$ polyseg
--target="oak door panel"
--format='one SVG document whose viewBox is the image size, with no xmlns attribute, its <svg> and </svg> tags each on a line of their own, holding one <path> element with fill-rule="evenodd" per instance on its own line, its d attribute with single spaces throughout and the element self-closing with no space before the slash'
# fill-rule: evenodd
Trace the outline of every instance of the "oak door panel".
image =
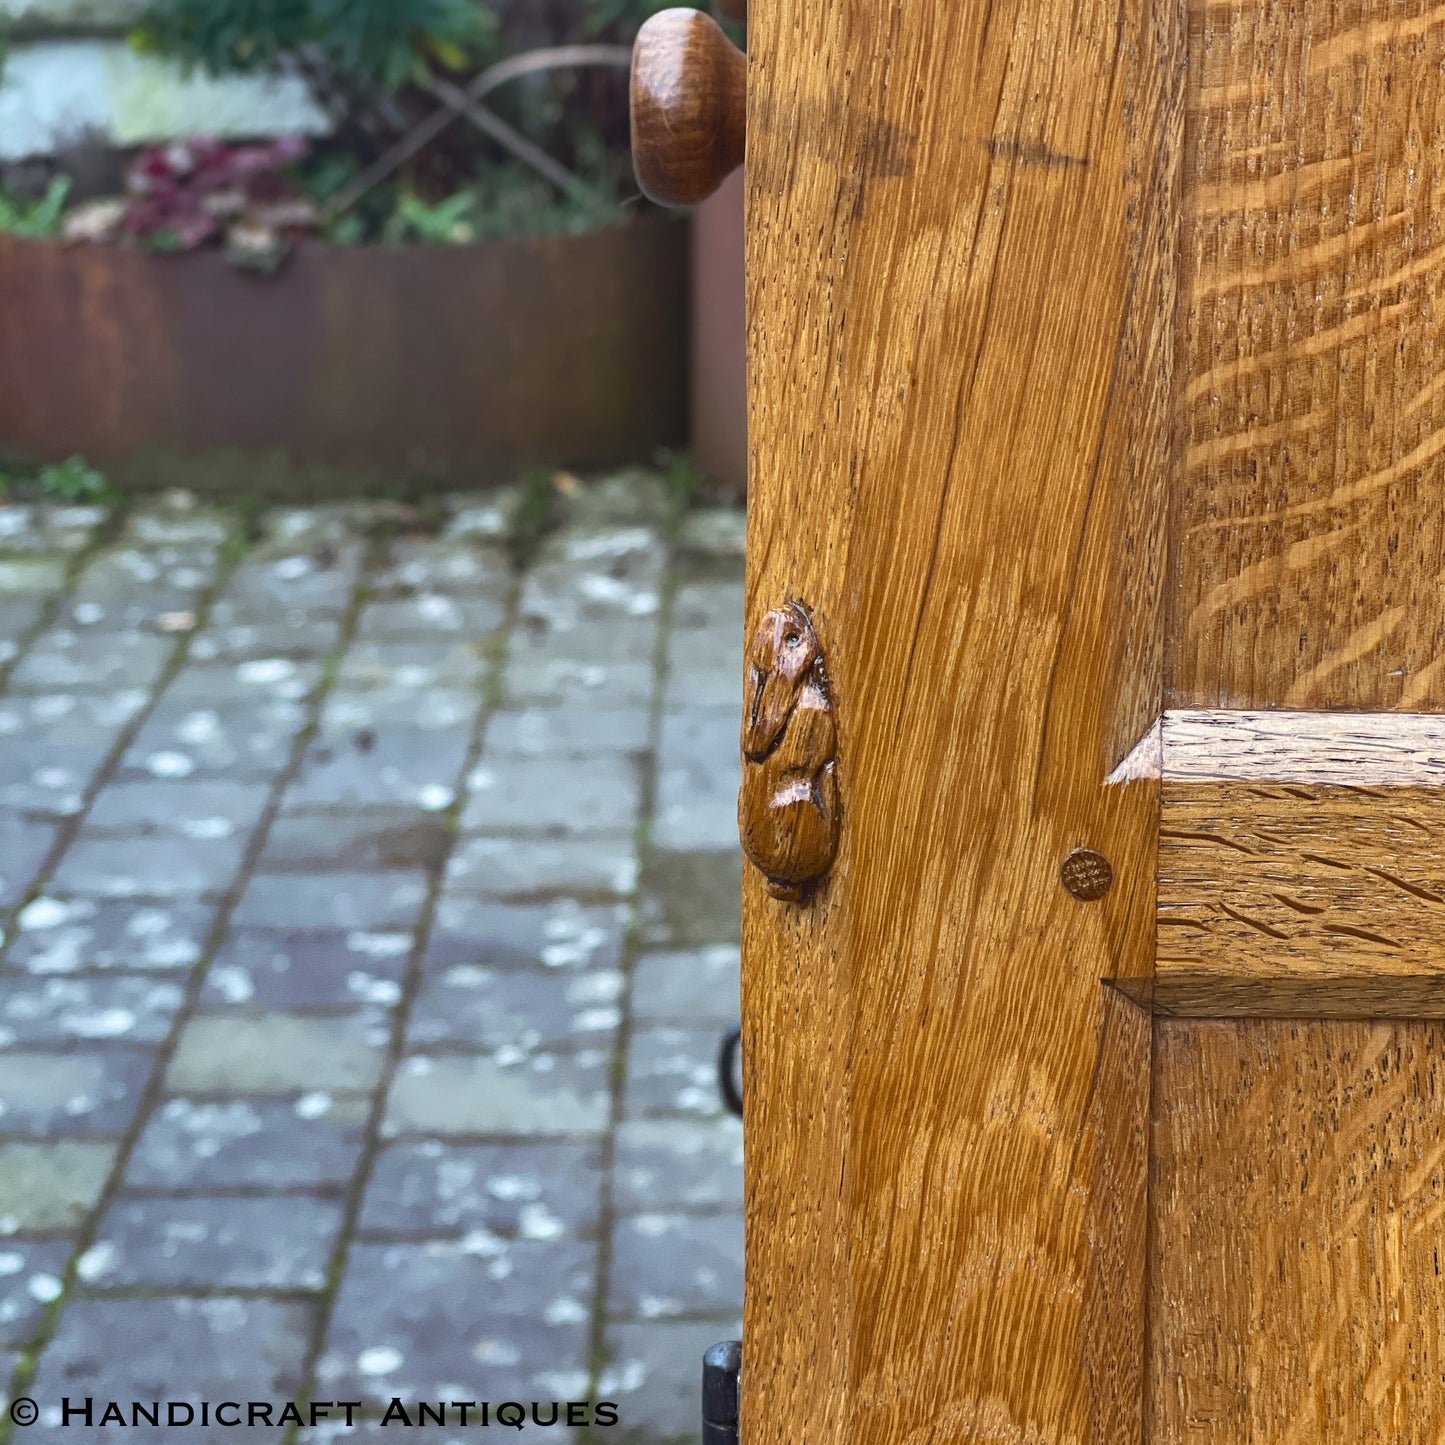
<svg viewBox="0 0 1445 1445">
<path fill-rule="evenodd" d="M 1445 1430 L 1445 1320 L 1440 1291 L 1445 1211 L 1445 1032 L 1435 1023 L 1180 1021 L 1156 1024 L 1151 1169 L 1153 1264 L 1149 1296 L 1151 1362 L 1148 1441 L 1169 1445 L 1436 1445 Z"/>
</svg>

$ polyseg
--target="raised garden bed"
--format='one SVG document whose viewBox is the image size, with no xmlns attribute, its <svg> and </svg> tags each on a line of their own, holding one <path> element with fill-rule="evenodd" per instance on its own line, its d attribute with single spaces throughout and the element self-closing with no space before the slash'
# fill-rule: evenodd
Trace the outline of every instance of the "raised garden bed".
<svg viewBox="0 0 1445 1445">
<path fill-rule="evenodd" d="M 442 247 L 332 247 L 305 242 L 275 277 L 239 272 L 217 251 L 168 256 L 127 248 L 0 239 L 0 450 L 43 461 L 81 454 L 128 486 L 170 485 L 316 493 L 360 484 L 477 483 L 535 463 L 588 467 L 647 457 L 656 448 L 684 444 L 688 430 L 688 227 L 682 220 L 648 219 L 585 233 Z"/>
</svg>

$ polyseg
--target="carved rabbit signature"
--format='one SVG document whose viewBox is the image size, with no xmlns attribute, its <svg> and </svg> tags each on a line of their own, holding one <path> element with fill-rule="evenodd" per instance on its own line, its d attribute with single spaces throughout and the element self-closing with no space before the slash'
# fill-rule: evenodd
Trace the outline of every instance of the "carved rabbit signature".
<svg viewBox="0 0 1445 1445">
<path fill-rule="evenodd" d="M 746 659 L 745 712 L 742 733 L 743 780 L 739 797 L 739 825 L 744 852 L 767 878 L 771 895 L 798 903 L 830 869 L 838 852 L 841 816 L 836 764 L 837 731 L 823 655 L 809 614 L 801 604 L 789 602 L 767 613 L 753 638 Z"/>
</svg>

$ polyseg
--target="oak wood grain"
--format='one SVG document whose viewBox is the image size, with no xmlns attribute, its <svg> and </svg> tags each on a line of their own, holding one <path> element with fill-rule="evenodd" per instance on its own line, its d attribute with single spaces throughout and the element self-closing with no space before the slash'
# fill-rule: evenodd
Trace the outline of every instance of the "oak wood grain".
<svg viewBox="0 0 1445 1445">
<path fill-rule="evenodd" d="M 1316 714 L 1253 712 L 1170 712 L 1163 717 L 1158 906 L 1158 973 L 1189 975 L 1191 994 L 1208 974 L 1236 986 L 1230 996 L 1239 1003 L 1245 979 L 1270 985 L 1326 977 L 1339 986 L 1354 976 L 1371 986 L 1360 996 L 1361 1007 L 1387 1008 L 1388 980 L 1420 975 L 1445 978 L 1445 717 L 1394 714 Z"/>
<path fill-rule="evenodd" d="M 1142 1429 L 1148 1019 L 1100 979 L 1148 974 L 1152 963 L 1157 780 L 1105 781 L 1161 707 L 1163 491 L 1171 453 L 1171 370 L 1183 54 L 1182 8 L 1155 0 L 929 0 L 821 5 L 779 0 L 750 14 L 749 264 L 751 434 L 749 628 L 783 597 L 809 607 L 833 680 L 843 825 L 837 864 L 806 907 L 774 899 L 750 871 L 743 910 L 748 1242 L 742 1435 L 753 1445 L 788 1442 L 1123 1441 Z M 1059 881 L 1061 860 L 1082 846 L 1110 859 L 1114 886 L 1096 902 L 1074 899 Z"/>
<path fill-rule="evenodd" d="M 1445 1032 L 1430 1023 L 1162 1022 L 1156 1030 L 1151 1177 L 1154 1268 L 1150 1284 L 1151 1371 L 1147 1441 L 1168 1445 L 1433 1445 L 1445 1435 L 1445 1335 L 1441 1331 L 1440 1235 L 1445 1208 Z"/>
<path fill-rule="evenodd" d="M 1432 710 L 1445 703 L 1445 516 L 1438 502 L 1445 451 L 1445 385 L 1441 382 L 1440 301 L 1445 265 L 1445 10 L 1432 0 L 1190 0 L 1190 56 L 1180 396 L 1184 470 L 1174 497 L 1170 696 L 1176 706 Z"/>
</svg>

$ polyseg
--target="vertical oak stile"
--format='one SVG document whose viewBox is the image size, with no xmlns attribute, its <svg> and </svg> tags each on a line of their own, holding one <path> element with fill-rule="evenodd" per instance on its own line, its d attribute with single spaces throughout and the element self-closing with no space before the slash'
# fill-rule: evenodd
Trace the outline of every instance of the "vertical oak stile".
<svg viewBox="0 0 1445 1445">
<path fill-rule="evenodd" d="M 1363 768 L 1317 785 L 1265 763 L 1238 782 L 1172 781 L 1166 748 L 1160 982 L 1191 1017 L 1157 1022 L 1152 1141 L 1149 1440 L 1160 1445 L 1427 1445 L 1445 1430 L 1439 1321 L 1445 1302 L 1437 1256 L 1444 1146 L 1439 1024 L 1398 1020 L 1413 999 L 1438 1016 L 1432 840 L 1438 801 L 1430 752 L 1418 757 L 1414 783 L 1366 780 Z M 1179 404 L 1184 453 L 1172 504 L 1168 692 L 1171 708 L 1222 710 L 1216 725 L 1239 735 L 1245 710 L 1428 713 L 1445 705 L 1445 504 L 1440 469 L 1445 437 L 1438 308 L 1445 279 L 1445 10 L 1427 0 L 1191 0 Z M 1298 746 L 1325 761 L 1346 756 L 1321 728 L 1297 721 Z M 1431 730 L 1402 720 L 1399 740 Z"/>
<path fill-rule="evenodd" d="M 1105 782 L 1161 711 L 1165 487 L 1173 462 L 1173 378 L 1184 51 L 1184 10 L 1175 0 L 769 1 L 751 12 L 748 186 L 751 448 L 748 628 L 789 600 L 806 606 L 829 664 L 843 824 L 836 866 L 803 904 L 768 896 L 763 876 L 749 868 L 744 913 L 749 1292 L 744 1343 L 743 1437 L 752 1445 L 789 1442 L 1115 1442 L 1140 1436 L 1143 1393 L 1149 1020 L 1101 978 L 1146 978 L 1153 964 L 1157 778 Z M 1108 857 L 1115 882 L 1104 898 L 1084 903 L 1060 885 L 1061 860 L 1083 846 Z"/>
</svg>

